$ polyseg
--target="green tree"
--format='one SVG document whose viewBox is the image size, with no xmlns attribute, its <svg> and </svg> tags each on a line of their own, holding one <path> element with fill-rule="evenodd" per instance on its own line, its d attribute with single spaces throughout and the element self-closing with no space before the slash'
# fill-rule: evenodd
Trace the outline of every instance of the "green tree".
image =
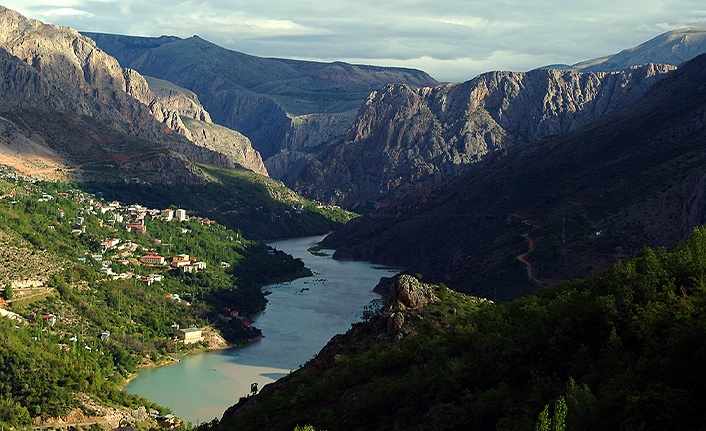
<svg viewBox="0 0 706 431">
<path fill-rule="evenodd" d="M 7 283 L 5 287 L 4 296 L 5 299 L 8 300 L 12 299 L 13 295 L 13 291 L 12 288 L 11 283 Z"/>
<path fill-rule="evenodd" d="M 554 412 L 553 416 L 550 416 L 549 409 L 550 405 L 548 404 L 544 406 L 538 417 L 535 427 L 535 431 L 565 431 L 566 427 L 567 404 L 564 397 L 562 396 L 554 403 Z"/>
</svg>

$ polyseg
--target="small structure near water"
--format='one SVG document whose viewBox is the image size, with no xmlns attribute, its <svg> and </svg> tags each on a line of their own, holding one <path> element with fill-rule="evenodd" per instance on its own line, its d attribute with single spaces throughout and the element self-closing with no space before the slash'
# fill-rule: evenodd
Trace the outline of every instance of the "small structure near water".
<svg viewBox="0 0 706 431">
<path fill-rule="evenodd" d="M 190 344 L 199 342 L 203 340 L 202 332 L 200 328 L 191 327 L 193 328 L 178 329 L 174 331 L 174 336 L 178 339 L 182 341 L 186 344 Z"/>
</svg>

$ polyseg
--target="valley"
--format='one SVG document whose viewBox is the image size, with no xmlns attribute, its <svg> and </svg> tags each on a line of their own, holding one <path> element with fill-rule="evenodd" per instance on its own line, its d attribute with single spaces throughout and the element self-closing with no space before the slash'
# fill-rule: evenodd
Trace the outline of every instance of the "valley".
<svg viewBox="0 0 706 431">
<path fill-rule="evenodd" d="M 706 201 L 706 28 L 677 28 L 613 55 L 524 71 L 489 71 L 462 82 L 443 84 L 422 70 L 328 61 L 260 57 L 228 49 L 200 37 L 116 35 L 52 25 L 0 7 L 0 425 L 12 430 L 73 425 L 81 429 L 194 429 L 200 430 L 519 429 L 691 430 L 704 428 L 704 265 Z M 173 383 L 145 384 L 157 394 L 124 388 L 138 370 L 176 363 L 185 352 L 181 366 L 149 371 Z M 180 394 L 192 377 L 207 383 L 195 398 L 161 406 L 162 395 Z M 198 404 L 199 412 L 179 413 L 186 404 Z"/>
</svg>

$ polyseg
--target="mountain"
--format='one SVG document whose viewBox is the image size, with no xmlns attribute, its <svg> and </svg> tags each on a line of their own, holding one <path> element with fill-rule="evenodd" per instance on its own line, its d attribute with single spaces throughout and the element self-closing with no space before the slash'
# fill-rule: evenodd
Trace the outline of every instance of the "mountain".
<svg viewBox="0 0 706 431">
<path fill-rule="evenodd" d="M 556 65 L 546 66 L 547 68 L 576 70 L 587 72 L 601 72 L 617 71 L 635 65 L 640 65 L 652 63 L 668 64 L 677 66 L 706 52 L 706 27 L 692 27 L 674 30 L 664 33 L 636 47 L 627 49 L 615 54 L 584 61 L 571 65 Z"/>
<path fill-rule="evenodd" d="M 74 170 L 78 178 L 111 172 L 83 168 L 94 164 L 110 166 L 124 176 L 139 176 L 154 181 L 204 181 L 203 176 L 188 161 L 230 166 L 240 165 L 251 167 L 232 152 L 226 155 L 209 148 L 209 142 L 194 142 L 191 131 L 182 123 L 176 98 L 156 97 L 146 80 L 134 70 L 122 68 L 115 59 L 99 49 L 92 40 L 69 28 L 49 25 L 28 18 L 3 7 L 0 11 L 0 47 L 6 55 L 2 57 L 4 93 L 1 105 L 6 129 L 24 131 L 25 143 L 36 149 L 41 148 L 55 161 L 60 161 L 58 169 Z M 36 117 L 42 117 L 45 130 L 40 129 Z M 252 166 L 256 171 L 265 172 L 261 163 Z M 11 132 L 7 142 L 17 141 L 15 132 Z M 16 156 L 23 160 L 24 151 L 14 151 Z M 74 125 L 65 128 L 60 125 L 64 122 Z M 210 142 L 219 140 L 210 135 Z M 128 145 L 128 141 L 141 141 Z M 244 140 L 239 146 L 248 145 Z"/>
<path fill-rule="evenodd" d="M 156 100 L 163 106 L 168 107 L 169 111 L 165 116 L 172 115 L 174 124 L 173 128 L 188 137 L 191 142 L 198 146 L 210 149 L 227 156 L 234 164 L 262 175 L 268 175 L 260 155 L 252 146 L 250 140 L 239 132 L 213 123 L 209 114 L 201 104 L 195 94 L 170 82 L 150 77 L 145 77 L 150 89 Z"/>
<path fill-rule="evenodd" d="M 280 182 L 264 177 L 267 173 L 260 156 L 252 147 L 249 140 L 237 132 L 214 124 L 194 93 L 162 80 L 146 79 L 136 71 L 122 68 L 116 60 L 98 48 L 92 40 L 69 28 L 43 24 L 5 8 L 0 9 L 0 164 L 12 166 L 26 176 L 45 179 L 89 182 L 93 192 L 110 191 L 114 200 L 129 196 L 142 197 L 163 206 L 193 203 L 189 208 L 207 213 L 209 217 L 257 238 L 289 237 L 326 233 L 352 216 L 342 211 L 307 201 L 289 190 Z M 243 172 L 241 166 L 259 174 Z"/>
<path fill-rule="evenodd" d="M 645 245 L 671 246 L 688 236 L 692 228 L 706 222 L 706 148 L 706 55 L 702 55 L 670 73 L 651 88 L 639 102 L 572 132 L 544 139 L 531 145 L 515 145 L 506 152 L 497 152 L 468 173 L 410 196 L 384 209 L 352 221 L 326 239 L 324 244 L 338 249 L 336 257 L 361 259 L 401 267 L 413 273 L 419 272 L 431 281 L 444 281 L 452 287 L 490 298 L 510 298 L 536 289 L 536 282 L 549 283 L 594 273 Z"/>
<path fill-rule="evenodd" d="M 670 66 L 647 65 L 610 73 L 583 73 L 572 71 L 538 70 L 527 72 L 488 72 L 466 82 L 419 89 L 401 84 L 393 84 L 373 92 L 362 107 L 355 122 L 343 139 L 332 145 L 322 154 L 312 159 L 290 180 L 289 185 L 306 196 L 325 202 L 365 211 L 390 199 L 425 185 L 463 173 L 471 166 L 488 155 L 515 145 L 534 142 L 546 136 L 568 132 L 597 120 L 615 110 L 636 102 L 654 84 L 675 68 Z"/>
<path fill-rule="evenodd" d="M 256 57 L 220 47 L 196 36 L 186 39 L 172 37 L 148 38 L 92 33 L 86 33 L 104 50 L 117 58 L 123 66 L 132 68 L 145 75 L 167 80 L 195 92 L 216 123 L 238 131 L 249 138 L 265 160 L 268 171 L 278 179 L 288 175 L 290 165 L 309 157 L 307 152 L 342 134 L 352 123 L 357 111 L 370 92 L 388 83 L 402 83 L 417 87 L 436 85 L 436 81 L 424 72 L 410 69 L 354 65 L 341 62 L 325 63 Z"/>
</svg>

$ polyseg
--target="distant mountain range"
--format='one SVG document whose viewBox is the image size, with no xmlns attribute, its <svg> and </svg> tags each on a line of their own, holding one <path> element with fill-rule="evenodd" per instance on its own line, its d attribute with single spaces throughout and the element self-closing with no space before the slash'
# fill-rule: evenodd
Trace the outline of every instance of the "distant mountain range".
<svg viewBox="0 0 706 431">
<path fill-rule="evenodd" d="M 292 169 L 309 157 L 309 151 L 344 133 L 352 123 L 359 108 L 370 92 L 390 83 L 403 83 L 415 87 L 436 85 L 437 81 L 420 70 L 354 65 L 341 62 L 325 63 L 257 57 L 223 48 L 196 36 L 186 39 L 171 37 L 148 38 L 92 33 L 84 33 L 95 40 L 103 50 L 117 58 L 122 66 L 134 69 L 145 75 L 167 80 L 196 93 L 216 123 L 241 132 L 251 140 L 255 149 L 260 152 L 271 175 L 277 178 L 285 178 Z"/>
<path fill-rule="evenodd" d="M 627 49 L 615 54 L 584 61 L 571 65 L 560 64 L 547 66 L 545 68 L 582 71 L 587 72 L 605 72 L 618 71 L 632 66 L 653 63 L 677 65 L 694 58 L 701 54 L 706 52 L 706 27 L 692 27 L 674 30 L 662 34 L 636 47 Z"/>
<path fill-rule="evenodd" d="M 572 71 L 540 70 L 528 72 L 487 72 L 468 82 L 418 89 L 400 84 L 393 84 L 371 94 L 346 135 L 308 163 L 288 181 L 294 189 L 311 198 L 357 210 L 368 211 L 420 187 L 461 174 L 492 153 L 506 150 L 514 145 L 532 143 L 546 136 L 567 132 L 595 121 L 615 110 L 638 101 L 648 89 L 675 67 L 660 65 L 648 65 L 613 73 L 583 73 Z"/>
</svg>

